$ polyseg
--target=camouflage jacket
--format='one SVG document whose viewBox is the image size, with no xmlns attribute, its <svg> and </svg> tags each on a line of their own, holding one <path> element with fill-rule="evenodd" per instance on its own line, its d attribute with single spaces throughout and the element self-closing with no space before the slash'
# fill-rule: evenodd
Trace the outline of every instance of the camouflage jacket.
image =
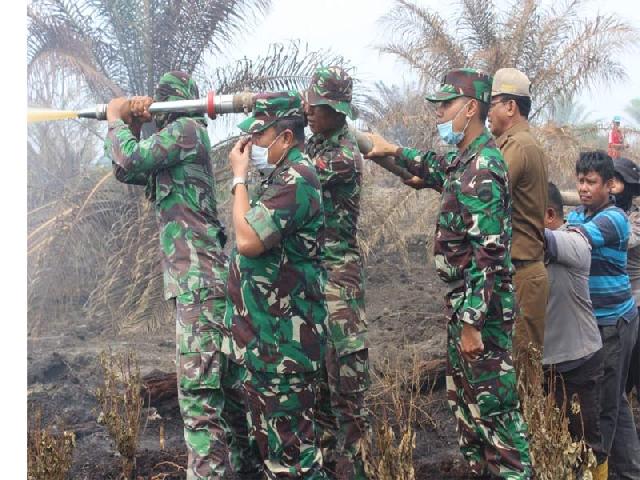
<svg viewBox="0 0 640 480">
<path fill-rule="evenodd" d="M 307 142 L 306 152 L 315 165 L 318 176 L 322 185 L 326 233 L 325 231 L 324 261 L 328 274 L 329 281 L 349 290 L 353 289 L 353 294 L 360 294 L 363 287 L 363 267 L 357 239 L 357 233 L 362 177 L 362 156 L 353 135 L 346 125 L 327 138 L 320 134 L 313 135 Z"/>
<path fill-rule="evenodd" d="M 460 319 L 479 328 L 483 326 L 489 304 L 496 290 L 509 293 L 513 291 L 511 280 L 513 269 L 510 253 L 512 233 L 511 220 L 511 202 L 506 163 L 489 134 L 486 130 L 462 152 L 453 152 L 444 156 L 405 147 L 395 162 L 426 181 L 428 187 L 442 193 L 439 215 L 437 221 L 434 248 L 435 262 L 439 277 L 450 285 L 452 292 L 449 296 L 452 309 Z"/>
<path fill-rule="evenodd" d="M 254 258 L 241 255 L 234 249 L 230 257 L 225 320 L 225 337 L 223 351 L 252 371 L 287 374 L 315 371 L 321 366 L 325 347 L 325 324 L 327 312 L 323 292 L 326 276 L 322 261 L 322 240 L 324 221 L 320 183 L 310 160 L 294 147 L 287 156 L 254 192 L 250 209 L 244 217 L 256 232 L 265 247 L 265 252 Z"/>
<path fill-rule="evenodd" d="M 223 297 L 227 260 L 222 248 L 226 240 L 224 229 L 217 216 L 215 193 L 215 181 L 212 174 L 209 157 L 210 143 L 206 127 L 196 119 L 184 117 L 177 119 L 158 132 L 146 139 L 138 141 L 123 121 L 110 122 L 105 143 L 105 154 L 113 161 L 115 177 L 121 182 L 147 186 L 147 197 L 155 203 L 156 216 L 160 232 L 160 246 L 163 257 L 164 297 L 168 299 L 206 287 L 211 288 L 213 297 Z"/>
</svg>

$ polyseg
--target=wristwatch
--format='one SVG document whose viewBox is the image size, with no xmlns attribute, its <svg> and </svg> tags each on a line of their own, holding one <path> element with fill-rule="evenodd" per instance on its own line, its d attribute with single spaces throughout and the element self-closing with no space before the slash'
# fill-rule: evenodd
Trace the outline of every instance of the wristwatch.
<svg viewBox="0 0 640 480">
<path fill-rule="evenodd" d="M 247 182 L 245 177 L 233 177 L 231 188 L 231 193 L 234 194 L 235 192 L 235 187 L 239 184 L 247 185 L 246 184 Z"/>
</svg>

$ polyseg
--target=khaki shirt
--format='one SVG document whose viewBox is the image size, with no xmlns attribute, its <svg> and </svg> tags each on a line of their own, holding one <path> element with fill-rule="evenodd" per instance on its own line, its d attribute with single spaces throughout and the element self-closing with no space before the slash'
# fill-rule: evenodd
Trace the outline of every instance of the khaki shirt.
<svg viewBox="0 0 640 480">
<path fill-rule="evenodd" d="M 544 215 L 546 206 L 548 183 L 546 155 L 530 132 L 528 121 L 522 121 L 510 128 L 499 137 L 496 142 L 501 151 L 508 166 L 508 173 L 512 198 L 512 226 L 513 230 L 512 247 L 512 259 L 516 261 L 543 261 L 544 233 Z"/>
</svg>

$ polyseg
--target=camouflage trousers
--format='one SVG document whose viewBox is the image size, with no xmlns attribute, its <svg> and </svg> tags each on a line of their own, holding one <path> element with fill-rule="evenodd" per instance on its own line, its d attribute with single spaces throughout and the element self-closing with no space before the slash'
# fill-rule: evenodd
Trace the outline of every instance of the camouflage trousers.
<svg viewBox="0 0 640 480">
<path fill-rule="evenodd" d="M 448 327 L 447 395 L 450 407 L 456 419 L 459 444 L 462 454 L 469 463 L 473 472 L 479 475 L 488 474 L 506 479 L 521 480 L 533 478 L 529 450 L 527 426 L 521 414 L 516 385 L 516 378 L 512 360 L 513 296 L 511 292 L 497 291 L 493 296 L 485 322 L 481 332 L 484 348 L 483 354 L 475 360 L 467 360 L 462 356 L 460 344 L 462 323 L 455 314 L 451 315 Z"/>
<path fill-rule="evenodd" d="M 244 407 L 242 379 L 235 378 L 227 372 L 227 359 L 220 351 L 221 335 L 218 326 L 222 320 L 225 307 L 225 298 L 212 298 L 208 289 L 203 289 L 196 292 L 188 292 L 176 298 L 177 320 L 176 324 L 178 396 L 179 404 L 184 424 L 184 436 L 188 452 L 187 479 L 221 479 L 225 472 L 225 460 L 227 456 L 234 471 L 240 473 L 251 470 L 252 466 L 246 464 L 244 452 L 249 449 L 249 438 Z"/>
<path fill-rule="evenodd" d="M 323 480 L 327 478 L 322 469 L 322 457 L 319 445 L 317 428 L 314 417 L 317 377 L 317 373 L 289 374 L 275 374 L 251 371 L 229 360 L 229 369 L 233 378 L 242 379 L 244 390 L 244 406 L 246 410 L 246 427 L 249 431 L 250 442 L 247 449 L 243 450 L 245 464 L 253 466 L 251 472 L 238 476 L 244 480 L 263 479 L 299 479 Z"/>
<path fill-rule="evenodd" d="M 370 385 L 368 353 L 365 340 L 366 326 L 362 296 L 351 295 L 335 283 L 328 282 L 325 291 L 328 310 L 329 336 L 324 366 L 321 373 L 318 389 L 318 404 L 316 417 L 320 434 L 320 444 L 324 460 L 324 468 L 329 478 L 340 480 L 366 480 L 365 455 L 370 437 L 370 428 L 369 413 L 365 405 L 365 394 Z"/>
</svg>

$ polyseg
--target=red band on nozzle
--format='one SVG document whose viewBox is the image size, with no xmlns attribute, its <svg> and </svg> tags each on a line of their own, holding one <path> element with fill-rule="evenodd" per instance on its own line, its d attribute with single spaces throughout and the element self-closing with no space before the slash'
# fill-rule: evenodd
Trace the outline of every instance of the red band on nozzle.
<svg viewBox="0 0 640 480">
<path fill-rule="evenodd" d="M 215 113 L 215 93 L 214 91 L 210 91 L 208 92 L 207 103 L 207 113 L 210 119 L 214 120 L 216 116 Z"/>
</svg>

